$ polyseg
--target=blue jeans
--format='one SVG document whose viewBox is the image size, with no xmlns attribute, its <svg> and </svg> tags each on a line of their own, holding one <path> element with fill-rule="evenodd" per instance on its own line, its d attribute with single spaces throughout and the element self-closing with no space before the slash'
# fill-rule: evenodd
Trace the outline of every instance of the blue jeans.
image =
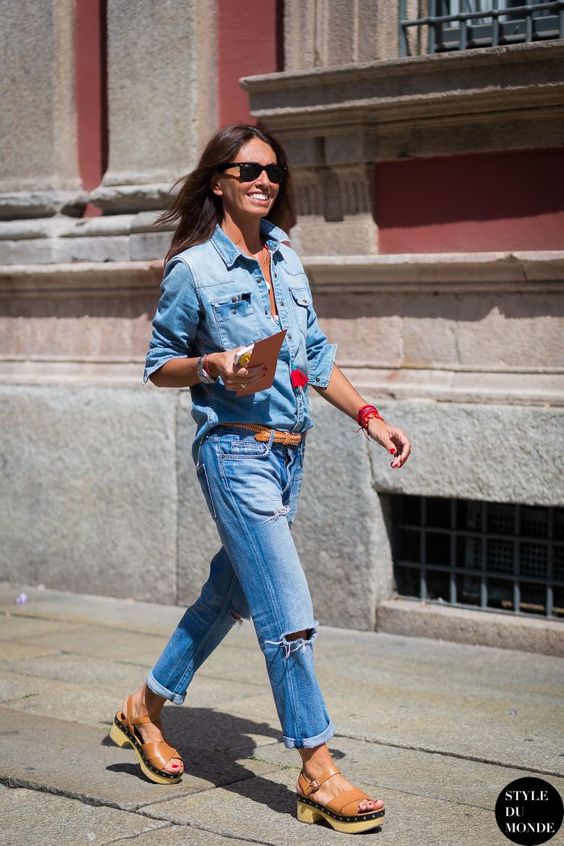
<svg viewBox="0 0 564 846">
<path fill-rule="evenodd" d="M 186 611 L 146 681 L 152 692 L 181 705 L 194 673 L 236 623 L 235 615 L 252 618 L 259 644 L 263 653 L 286 748 L 310 748 L 326 742 L 335 732 L 315 675 L 313 645 L 319 623 L 315 620 L 307 581 L 295 547 L 290 528 L 295 516 L 303 472 L 304 438 L 298 447 L 274 444 L 272 435 L 268 443 L 257 442 L 252 432 L 221 427 L 213 430 L 204 440 L 199 451 L 197 474 L 209 509 L 216 523 L 222 546 L 211 562 L 209 577 L 195 603 Z M 287 636 L 304 630 L 307 636 L 289 640 Z"/>
</svg>

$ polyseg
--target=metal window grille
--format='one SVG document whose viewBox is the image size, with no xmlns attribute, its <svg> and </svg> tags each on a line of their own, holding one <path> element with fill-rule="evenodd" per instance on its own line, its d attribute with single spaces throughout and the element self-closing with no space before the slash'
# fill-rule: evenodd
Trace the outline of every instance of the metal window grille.
<svg viewBox="0 0 564 846">
<path fill-rule="evenodd" d="M 564 620 L 564 508 L 534 506 L 405 495 L 391 495 L 392 546 L 397 590 L 401 596 L 464 607 L 517 614 L 529 614 Z"/>
<path fill-rule="evenodd" d="M 414 28 L 419 33 L 427 32 L 427 52 L 432 53 L 502 45 L 550 39 L 564 38 L 564 0 L 485 0 L 423 0 L 419 8 L 427 9 L 427 14 L 410 20 L 408 16 L 408 0 L 399 0 L 400 56 L 411 56 L 409 28 Z"/>
</svg>

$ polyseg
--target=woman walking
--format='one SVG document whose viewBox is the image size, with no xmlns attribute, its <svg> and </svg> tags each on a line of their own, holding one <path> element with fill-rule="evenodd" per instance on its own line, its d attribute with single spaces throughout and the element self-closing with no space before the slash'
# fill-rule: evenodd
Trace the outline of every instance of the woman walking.
<svg viewBox="0 0 564 846">
<path fill-rule="evenodd" d="M 335 765 L 326 743 L 335 732 L 314 672 L 313 643 L 318 631 L 309 590 L 291 535 L 302 478 L 306 433 L 311 426 L 308 384 L 392 454 L 392 467 L 401 468 L 410 454 L 410 444 L 403 431 L 385 421 L 358 393 L 334 363 L 336 346 L 329 344 L 317 321 L 307 277 L 284 232 L 294 220 L 290 173 L 284 149 L 271 135 L 251 125 L 236 124 L 219 131 L 208 143 L 195 170 L 186 177 L 176 200 L 160 221 L 178 222 L 167 257 L 144 376 L 160 387 L 190 387 L 196 430 L 193 451 L 199 482 L 223 545 L 210 564 L 209 576 L 196 602 L 188 608 L 141 689 L 127 698 L 110 731 L 114 742 L 133 746 L 145 776 L 157 783 L 176 783 L 184 770 L 180 754 L 163 740 L 159 715 L 166 700 L 181 705 L 195 672 L 237 622 L 251 618 L 264 657 L 286 748 L 297 748 L 303 765 L 297 782 L 298 820 L 310 823 L 324 819 L 336 830 L 355 833 L 382 825 L 385 804 L 351 785 Z M 262 364 L 246 367 L 237 362 L 241 348 L 286 329 L 271 388 L 258 389 L 265 375 Z"/>
</svg>

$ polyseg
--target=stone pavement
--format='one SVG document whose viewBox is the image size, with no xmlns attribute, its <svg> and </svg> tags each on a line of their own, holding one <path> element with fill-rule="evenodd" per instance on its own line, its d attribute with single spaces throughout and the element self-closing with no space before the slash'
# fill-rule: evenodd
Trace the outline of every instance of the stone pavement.
<svg viewBox="0 0 564 846">
<path fill-rule="evenodd" d="M 281 745 L 279 726 L 262 657 L 250 621 L 236 627 L 197 673 L 183 708 L 166 705 L 163 720 L 168 740 L 183 754 L 187 772 L 178 785 L 157 786 L 143 779 L 131 750 L 115 747 L 106 735 L 124 695 L 138 687 L 182 613 L 180 608 L 37 589 L 26 590 L 29 602 L 19 605 L 15 601 L 22 587 L 3 584 L 0 590 L 0 843 L 6 846 L 81 846 L 126 843 L 130 846 L 231 846 L 248 843 L 281 846 L 340 844 L 348 837 L 321 825 L 309 826 L 296 822 L 294 789 L 299 769 L 299 755 Z M 496 846 L 510 843 L 497 828 L 493 811 L 498 794 L 511 780 L 536 773 L 564 793 L 564 754 L 561 703 L 564 659 L 500 649 L 323 626 L 314 645 L 318 675 L 337 732 L 328 745 L 349 780 L 387 803 L 384 827 L 360 836 L 380 846 Z M 563 844 L 564 827 L 549 843 Z"/>
</svg>

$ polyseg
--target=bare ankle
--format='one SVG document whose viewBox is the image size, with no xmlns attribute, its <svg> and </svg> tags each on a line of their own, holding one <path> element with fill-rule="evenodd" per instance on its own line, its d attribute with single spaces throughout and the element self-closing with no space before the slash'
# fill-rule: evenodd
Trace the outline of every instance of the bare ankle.
<svg viewBox="0 0 564 846">
<path fill-rule="evenodd" d="M 143 701 L 148 713 L 152 716 L 158 716 L 160 713 L 164 705 L 166 700 L 162 697 L 155 693 L 145 684 L 142 690 Z"/>
<path fill-rule="evenodd" d="M 334 764 L 331 754 L 326 743 L 312 749 L 300 749 L 299 751 L 302 759 L 302 763 L 304 771 L 312 776 L 316 773 L 318 773 Z"/>
</svg>

